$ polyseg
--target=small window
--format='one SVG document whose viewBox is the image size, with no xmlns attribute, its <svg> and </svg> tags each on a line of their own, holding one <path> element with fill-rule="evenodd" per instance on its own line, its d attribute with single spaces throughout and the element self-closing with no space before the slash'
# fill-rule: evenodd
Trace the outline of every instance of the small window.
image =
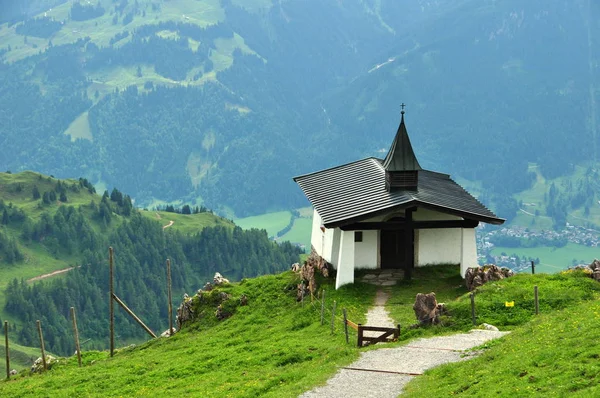
<svg viewBox="0 0 600 398">
<path fill-rule="evenodd" d="M 354 242 L 362 242 L 363 240 L 363 232 L 361 231 L 355 231 L 354 238 Z"/>
</svg>

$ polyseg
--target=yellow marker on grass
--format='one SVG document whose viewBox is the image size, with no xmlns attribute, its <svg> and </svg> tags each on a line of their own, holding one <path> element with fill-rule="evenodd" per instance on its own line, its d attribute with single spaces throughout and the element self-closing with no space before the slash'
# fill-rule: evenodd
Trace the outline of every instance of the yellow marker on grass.
<svg viewBox="0 0 600 398">
<path fill-rule="evenodd" d="M 508 302 L 509 301 L 505 302 L 505 307 L 514 307 L 514 301 Z"/>
</svg>

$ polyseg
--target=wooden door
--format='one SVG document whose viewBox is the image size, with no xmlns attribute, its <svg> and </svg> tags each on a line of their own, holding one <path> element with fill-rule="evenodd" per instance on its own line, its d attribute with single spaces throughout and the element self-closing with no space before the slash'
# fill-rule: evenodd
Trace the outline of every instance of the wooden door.
<svg viewBox="0 0 600 398">
<path fill-rule="evenodd" d="M 404 269 L 406 262 L 406 251 L 405 236 L 406 232 L 402 230 L 381 230 L 380 243 L 381 267 L 383 269 Z"/>
</svg>

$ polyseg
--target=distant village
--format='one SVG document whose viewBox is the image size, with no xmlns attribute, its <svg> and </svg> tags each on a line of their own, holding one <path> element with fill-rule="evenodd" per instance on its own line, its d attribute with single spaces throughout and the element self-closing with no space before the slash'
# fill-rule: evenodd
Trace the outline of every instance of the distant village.
<svg viewBox="0 0 600 398">
<path fill-rule="evenodd" d="M 538 264 L 541 259 L 514 255 L 510 249 L 526 248 L 539 246 L 562 247 L 568 243 L 572 243 L 592 247 L 600 247 L 600 231 L 594 229 L 571 225 L 568 222 L 562 231 L 546 230 L 533 230 L 519 226 L 496 228 L 481 224 L 476 230 L 477 234 L 478 262 L 483 265 L 492 263 L 501 266 L 510 268 L 517 272 L 531 269 L 531 260 Z M 492 250 L 496 247 L 508 248 L 500 254 L 492 255 Z M 564 264 L 565 268 L 579 264 L 578 263 Z"/>
</svg>

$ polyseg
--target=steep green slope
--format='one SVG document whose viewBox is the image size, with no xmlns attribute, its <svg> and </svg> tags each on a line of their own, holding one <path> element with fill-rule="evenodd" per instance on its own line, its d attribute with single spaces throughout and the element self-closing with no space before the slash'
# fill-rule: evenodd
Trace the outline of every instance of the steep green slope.
<svg viewBox="0 0 600 398">
<path fill-rule="evenodd" d="M 351 342 L 357 337 L 351 329 L 349 345 L 345 341 L 339 309 L 346 308 L 350 319 L 364 323 L 364 313 L 374 300 L 375 286 L 358 283 L 334 291 L 332 281 L 319 279 L 320 287 L 326 289 L 327 309 L 336 300 L 338 310 L 334 333 L 330 334 L 329 322 L 320 325 L 320 301 L 299 303 L 295 299 L 296 274 L 286 273 L 252 279 L 221 287 L 193 299 L 196 321 L 187 325 L 171 339 L 162 338 L 119 351 L 112 359 L 104 352 L 84 352 L 84 368 L 78 368 L 76 358 L 70 357 L 44 375 L 20 376 L 8 382 L 0 382 L 0 394 L 19 396 L 50 390 L 55 396 L 177 395 L 186 394 L 216 397 L 232 396 L 247 397 L 261 396 L 278 397 L 296 396 L 323 382 L 358 356 L 360 350 Z M 411 391 L 421 397 L 424 391 L 439 391 L 444 394 L 461 392 L 479 394 L 498 389 L 501 396 L 530 385 L 538 391 L 551 391 L 559 395 L 574 391 L 593 393 L 598 345 L 590 337 L 595 323 L 583 306 L 595 311 L 600 285 L 580 271 L 554 275 L 522 275 L 489 284 L 476 290 L 478 322 L 491 322 L 503 329 L 512 329 L 512 334 L 503 341 L 487 345 L 481 358 L 461 364 L 449 365 L 427 373 Z M 395 321 L 404 323 L 401 340 L 471 329 L 470 299 L 463 288 L 456 288 L 460 277 L 456 266 L 437 266 L 417 269 L 414 281 L 391 288 L 392 297 L 388 305 Z M 443 325 L 427 328 L 405 328 L 414 321 L 414 293 L 435 289 L 446 302 L 451 314 L 443 318 Z M 541 317 L 534 316 L 533 285 L 539 286 Z M 225 293 L 228 297 L 220 307 L 232 316 L 220 321 L 215 316 L 215 309 Z M 504 308 L 505 300 L 515 300 L 515 307 Z M 567 381 L 560 375 L 561 371 L 575 379 Z M 241 305 L 242 294 L 248 298 L 247 306 Z M 533 354 L 523 361 L 524 351 Z M 328 309 L 326 319 L 332 317 Z"/>
</svg>

